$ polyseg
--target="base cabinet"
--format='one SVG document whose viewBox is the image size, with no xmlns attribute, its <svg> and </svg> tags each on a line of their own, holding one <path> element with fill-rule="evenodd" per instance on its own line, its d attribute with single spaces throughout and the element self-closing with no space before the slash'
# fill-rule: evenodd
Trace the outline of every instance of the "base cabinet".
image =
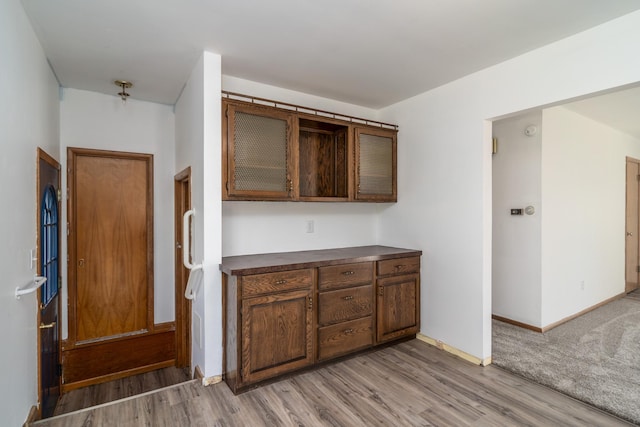
<svg viewBox="0 0 640 427">
<path fill-rule="evenodd" d="M 415 335 L 419 328 L 419 275 L 421 251 L 374 246 L 369 247 L 316 251 L 309 253 L 271 254 L 224 258 L 221 267 L 223 274 L 224 336 L 224 378 L 233 392 L 237 393 L 262 381 L 321 362 L 369 348 L 375 345 Z M 291 257 L 291 265 L 285 263 Z"/>
</svg>

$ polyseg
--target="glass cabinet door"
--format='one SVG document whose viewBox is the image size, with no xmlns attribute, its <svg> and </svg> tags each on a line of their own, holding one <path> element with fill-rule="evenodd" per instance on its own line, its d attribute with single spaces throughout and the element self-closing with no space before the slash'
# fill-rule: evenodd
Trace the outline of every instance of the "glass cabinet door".
<svg viewBox="0 0 640 427">
<path fill-rule="evenodd" d="M 397 198 L 396 149 L 396 131 L 388 129 L 373 129 L 355 128 L 356 172 L 356 190 L 355 199 L 364 201 L 395 202 Z"/>
<path fill-rule="evenodd" d="M 245 199 L 257 198 L 262 199 L 285 199 L 293 197 L 293 188 L 291 172 L 291 156 L 292 116 L 285 112 L 253 106 L 241 106 L 228 104 L 227 109 L 227 147 L 228 151 L 227 180 L 227 191 L 229 196 L 239 196 Z"/>
</svg>

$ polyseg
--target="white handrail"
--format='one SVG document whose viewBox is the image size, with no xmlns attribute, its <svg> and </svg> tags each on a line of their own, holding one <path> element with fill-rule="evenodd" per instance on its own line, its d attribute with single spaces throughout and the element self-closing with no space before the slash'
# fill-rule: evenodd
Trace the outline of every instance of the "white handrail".
<svg viewBox="0 0 640 427">
<path fill-rule="evenodd" d="M 190 218 L 194 216 L 196 210 L 192 209 L 184 213 L 183 220 L 183 263 L 185 267 L 190 270 L 187 285 L 185 291 L 185 298 L 191 300 L 195 299 L 195 297 L 202 283 L 203 275 L 203 268 L 202 264 L 192 264 L 190 260 L 191 258 L 190 225 Z"/>
<path fill-rule="evenodd" d="M 202 264 L 192 264 L 190 261 L 191 256 L 190 235 L 190 217 L 194 216 L 195 212 L 195 209 L 192 209 L 185 212 L 183 218 L 183 263 L 186 269 L 192 270 L 195 268 L 202 268 Z"/>
<path fill-rule="evenodd" d="M 33 282 L 28 285 L 24 288 L 16 287 L 15 292 L 15 298 L 19 300 L 22 295 L 24 295 L 31 293 L 35 291 L 47 281 L 47 278 L 42 276 L 34 276 Z"/>
</svg>

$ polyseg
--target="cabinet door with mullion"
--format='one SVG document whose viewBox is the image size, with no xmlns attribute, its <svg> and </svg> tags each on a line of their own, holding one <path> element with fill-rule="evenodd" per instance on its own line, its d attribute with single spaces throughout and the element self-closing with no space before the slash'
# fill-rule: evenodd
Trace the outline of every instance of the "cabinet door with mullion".
<svg viewBox="0 0 640 427">
<path fill-rule="evenodd" d="M 222 104 L 226 111 L 226 139 L 225 143 L 227 162 L 227 173 L 223 194 L 230 200 L 286 200 L 294 198 L 294 171 L 295 163 L 293 158 L 292 139 L 294 122 L 292 114 L 280 110 L 254 105 L 245 105 L 226 102 Z"/>
<path fill-rule="evenodd" d="M 397 132 L 392 129 L 355 127 L 356 190 L 354 199 L 362 201 L 387 202 L 397 202 Z"/>
</svg>

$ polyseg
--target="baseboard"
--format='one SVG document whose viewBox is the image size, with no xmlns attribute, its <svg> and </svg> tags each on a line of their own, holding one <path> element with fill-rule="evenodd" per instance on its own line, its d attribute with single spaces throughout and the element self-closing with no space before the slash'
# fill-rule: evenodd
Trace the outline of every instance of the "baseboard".
<svg viewBox="0 0 640 427">
<path fill-rule="evenodd" d="M 30 410 L 27 418 L 24 424 L 23 423 L 23 427 L 27 427 L 32 423 L 39 420 L 40 417 L 38 409 L 36 405 L 32 406 Z"/>
<path fill-rule="evenodd" d="M 584 309 L 579 312 L 543 327 L 538 327 L 497 315 L 492 315 L 492 319 L 530 330 L 540 333 L 543 333 L 548 331 L 567 322 L 583 315 L 600 307 L 625 296 L 625 292 L 619 294 Z"/>
<path fill-rule="evenodd" d="M 550 324 L 546 326 L 542 327 L 542 332 L 546 332 L 562 324 L 574 319 L 587 313 L 609 303 L 625 296 L 627 293 L 623 292 L 594 305 L 587 308 L 577 313 Z"/>
<path fill-rule="evenodd" d="M 203 386 L 209 386 L 218 383 L 222 381 L 222 376 L 218 375 L 210 377 L 205 377 L 200 368 L 197 364 L 194 371 L 194 378 L 200 380 Z"/>
<path fill-rule="evenodd" d="M 492 315 L 492 319 L 526 329 L 536 332 L 540 333 L 544 332 L 542 328 L 531 325 L 521 322 L 500 316 L 496 315 Z"/>
<path fill-rule="evenodd" d="M 439 340 L 434 339 L 420 333 L 417 333 L 416 338 L 429 344 L 454 355 L 464 360 L 472 363 L 476 365 L 486 366 L 492 363 L 491 356 L 483 359 L 477 357 L 469 354 L 461 350 L 451 346 Z"/>
<path fill-rule="evenodd" d="M 159 332 L 154 332 L 142 334 L 111 340 L 85 344 L 66 349 L 62 351 L 63 369 L 63 392 L 77 388 L 125 377 L 161 368 L 175 365 L 175 331 L 161 327 Z"/>
</svg>

